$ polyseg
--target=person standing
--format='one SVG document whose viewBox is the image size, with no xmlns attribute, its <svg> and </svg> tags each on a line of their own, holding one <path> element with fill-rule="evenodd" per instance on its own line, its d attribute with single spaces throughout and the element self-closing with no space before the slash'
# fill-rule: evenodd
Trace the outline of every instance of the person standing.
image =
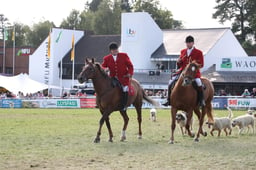
<svg viewBox="0 0 256 170">
<path fill-rule="evenodd" d="M 122 95 L 122 100 L 121 102 L 122 106 L 122 110 L 126 110 L 126 107 L 128 99 L 128 94 L 130 81 L 133 75 L 134 71 L 132 62 L 130 60 L 129 56 L 125 53 L 123 53 L 119 52 L 117 43 L 113 42 L 109 45 L 110 54 L 104 57 L 103 60 L 102 67 L 104 68 L 108 68 L 110 73 L 110 77 L 115 78 L 121 83 L 123 92 Z"/>
<path fill-rule="evenodd" d="M 181 73 L 186 67 L 188 63 L 195 61 L 199 66 L 201 69 L 204 65 L 204 60 L 202 51 L 196 48 L 195 49 L 194 42 L 194 36 L 193 38 L 190 34 L 189 36 L 187 36 L 185 40 L 186 46 L 188 48 L 181 50 L 180 55 L 177 61 L 177 65 L 179 69 L 177 73 L 174 74 L 169 82 L 168 89 L 168 95 L 166 103 L 162 104 L 165 106 L 171 105 L 170 104 L 170 97 L 173 84 L 178 78 Z M 200 69 L 198 69 L 196 74 L 195 79 L 197 85 L 197 89 L 199 97 L 199 105 L 201 106 L 205 106 L 204 96 L 203 95 L 203 91 L 202 82 L 200 78 L 201 76 Z"/>
</svg>

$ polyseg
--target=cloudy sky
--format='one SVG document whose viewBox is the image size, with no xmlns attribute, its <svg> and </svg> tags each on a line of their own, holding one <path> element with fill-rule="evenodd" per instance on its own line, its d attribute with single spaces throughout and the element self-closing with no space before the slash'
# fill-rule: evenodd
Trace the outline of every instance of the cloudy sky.
<svg viewBox="0 0 256 170">
<path fill-rule="evenodd" d="M 6 0 L 1 3 L 0 10 L 0 14 L 4 14 L 10 21 L 11 23 L 15 22 L 19 22 L 30 25 L 37 22 L 41 20 L 49 20 L 54 22 L 58 27 L 62 20 L 67 17 L 72 9 L 76 9 L 80 11 L 84 10 L 84 5 L 87 0 L 43 0 L 39 1 L 35 0 Z M 212 19 L 212 13 L 214 13 L 215 0 L 192 0 L 194 1 L 186 0 L 160 0 L 162 7 L 168 9 L 173 13 L 174 19 L 183 21 L 186 28 L 204 28 L 227 27 L 231 27 L 230 23 L 225 23 L 225 25 L 219 24 L 217 20 Z"/>
</svg>

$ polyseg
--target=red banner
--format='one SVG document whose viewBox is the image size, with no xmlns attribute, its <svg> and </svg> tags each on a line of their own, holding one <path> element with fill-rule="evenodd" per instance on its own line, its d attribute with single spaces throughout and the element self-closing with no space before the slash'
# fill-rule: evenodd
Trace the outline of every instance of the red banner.
<svg viewBox="0 0 256 170">
<path fill-rule="evenodd" d="M 95 108 L 96 106 L 96 98 L 81 98 L 80 101 L 80 107 L 83 108 Z"/>
</svg>

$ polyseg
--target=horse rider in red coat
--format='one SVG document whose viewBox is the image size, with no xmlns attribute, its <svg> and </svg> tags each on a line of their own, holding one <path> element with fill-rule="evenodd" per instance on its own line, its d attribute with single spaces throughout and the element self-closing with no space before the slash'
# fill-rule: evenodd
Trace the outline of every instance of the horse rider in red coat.
<svg viewBox="0 0 256 170">
<path fill-rule="evenodd" d="M 181 73 L 183 70 L 187 65 L 188 64 L 193 61 L 196 61 L 197 65 L 198 63 L 201 69 L 204 65 L 204 60 L 202 51 L 195 48 L 194 45 L 194 39 L 192 36 L 188 36 L 185 41 L 186 43 L 187 48 L 182 50 L 178 60 L 177 61 L 177 65 L 179 68 L 178 72 L 175 74 L 169 82 L 168 91 L 168 95 L 167 102 L 162 105 L 166 106 L 170 105 L 170 97 L 173 84 L 178 78 Z M 198 69 L 195 77 L 195 81 L 198 87 L 197 89 L 199 97 L 199 105 L 201 106 L 205 106 L 205 103 L 203 95 L 203 91 L 202 82 L 200 78 L 201 76 L 200 69 L 199 71 Z"/>
<path fill-rule="evenodd" d="M 108 68 L 108 69 L 110 73 L 110 77 L 115 78 L 121 83 L 123 92 L 122 97 L 122 110 L 126 110 L 126 106 L 128 99 L 128 94 L 130 81 L 133 75 L 134 69 L 133 70 L 133 65 L 130 59 L 126 53 L 121 53 L 119 52 L 117 43 L 114 42 L 109 45 L 110 54 L 104 57 L 103 60 L 102 67 L 104 68 Z"/>
</svg>

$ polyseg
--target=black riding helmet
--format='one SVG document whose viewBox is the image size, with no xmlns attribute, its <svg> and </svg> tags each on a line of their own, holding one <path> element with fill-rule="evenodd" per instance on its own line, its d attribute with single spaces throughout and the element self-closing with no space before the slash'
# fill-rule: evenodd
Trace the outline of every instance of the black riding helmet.
<svg viewBox="0 0 256 170">
<path fill-rule="evenodd" d="M 118 44 L 115 42 L 111 42 L 109 45 L 109 50 L 114 50 L 118 49 Z"/>
</svg>

